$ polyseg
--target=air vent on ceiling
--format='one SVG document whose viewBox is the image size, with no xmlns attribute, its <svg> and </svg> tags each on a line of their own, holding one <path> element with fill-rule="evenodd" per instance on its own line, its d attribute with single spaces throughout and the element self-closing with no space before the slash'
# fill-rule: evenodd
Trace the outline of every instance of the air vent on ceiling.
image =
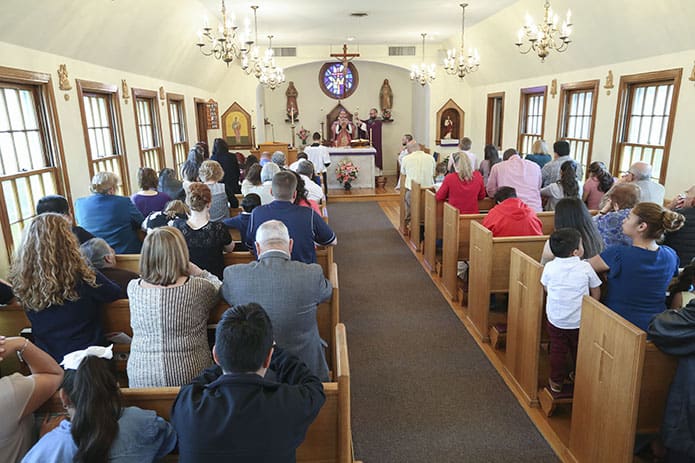
<svg viewBox="0 0 695 463">
<path fill-rule="evenodd" d="M 389 56 L 414 56 L 416 52 L 416 48 L 413 46 L 389 46 Z"/>
<path fill-rule="evenodd" d="M 296 57 L 297 55 L 296 47 L 273 47 L 273 51 L 276 57 Z"/>
</svg>

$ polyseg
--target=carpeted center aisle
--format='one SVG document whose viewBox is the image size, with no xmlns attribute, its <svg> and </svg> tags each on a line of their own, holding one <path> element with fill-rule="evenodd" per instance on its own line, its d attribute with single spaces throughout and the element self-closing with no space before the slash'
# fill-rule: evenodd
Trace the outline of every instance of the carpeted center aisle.
<svg viewBox="0 0 695 463">
<path fill-rule="evenodd" d="M 557 462 L 557 458 L 528 418 L 502 380 L 477 346 L 376 203 L 339 203 L 330 205 L 330 223 L 338 237 L 335 259 L 339 267 L 341 321 L 346 324 L 351 372 L 353 437 L 356 457 L 367 463 L 412 462 Z"/>
</svg>

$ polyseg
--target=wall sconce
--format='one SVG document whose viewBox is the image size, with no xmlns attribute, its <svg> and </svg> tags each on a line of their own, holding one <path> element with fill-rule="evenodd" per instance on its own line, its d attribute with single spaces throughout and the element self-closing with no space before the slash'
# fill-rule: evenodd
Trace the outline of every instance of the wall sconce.
<svg viewBox="0 0 695 463">
<path fill-rule="evenodd" d="M 63 91 L 71 91 L 72 87 L 69 80 L 66 64 L 60 64 L 57 71 L 59 79 L 59 89 Z M 63 95 L 66 102 L 70 99 L 70 95 L 67 93 Z"/>
<path fill-rule="evenodd" d="M 606 81 L 604 87 L 606 90 L 606 95 L 610 95 L 611 91 L 614 87 L 613 80 L 613 75 L 612 70 L 609 70 L 607 75 L 606 77 Z"/>
<path fill-rule="evenodd" d="M 125 79 L 124 78 L 121 82 L 122 92 L 122 97 L 124 101 L 125 104 L 127 104 L 130 98 L 130 93 L 129 88 Z"/>
</svg>

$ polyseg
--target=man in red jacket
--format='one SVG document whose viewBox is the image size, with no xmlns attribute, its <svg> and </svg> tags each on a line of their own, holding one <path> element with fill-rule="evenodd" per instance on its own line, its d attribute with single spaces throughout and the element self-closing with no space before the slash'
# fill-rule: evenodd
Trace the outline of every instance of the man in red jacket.
<svg viewBox="0 0 695 463">
<path fill-rule="evenodd" d="M 542 224 L 536 213 L 521 200 L 517 197 L 515 189 L 511 187 L 502 187 L 495 193 L 494 197 L 496 205 L 489 212 L 481 224 L 492 231 L 494 237 L 517 236 L 526 236 L 543 235 Z"/>
</svg>

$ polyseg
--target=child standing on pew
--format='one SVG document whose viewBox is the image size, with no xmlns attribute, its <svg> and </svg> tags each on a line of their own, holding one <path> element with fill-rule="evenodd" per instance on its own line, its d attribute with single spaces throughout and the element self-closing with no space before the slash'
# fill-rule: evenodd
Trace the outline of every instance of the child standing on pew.
<svg viewBox="0 0 695 463">
<path fill-rule="evenodd" d="M 584 253 L 580 234 L 577 230 L 569 228 L 561 228 L 550 235 L 550 248 L 556 258 L 545 265 L 540 279 L 547 293 L 546 311 L 548 320 L 547 327 L 550 338 L 550 371 L 549 386 L 552 392 L 561 392 L 563 383 L 567 375 L 567 353 L 572 355 L 572 373 L 576 361 L 578 338 L 581 315 L 582 299 L 585 294 L 599 300 L 601 281 L 589 263 L 580 259 Z"/>
</svg>

